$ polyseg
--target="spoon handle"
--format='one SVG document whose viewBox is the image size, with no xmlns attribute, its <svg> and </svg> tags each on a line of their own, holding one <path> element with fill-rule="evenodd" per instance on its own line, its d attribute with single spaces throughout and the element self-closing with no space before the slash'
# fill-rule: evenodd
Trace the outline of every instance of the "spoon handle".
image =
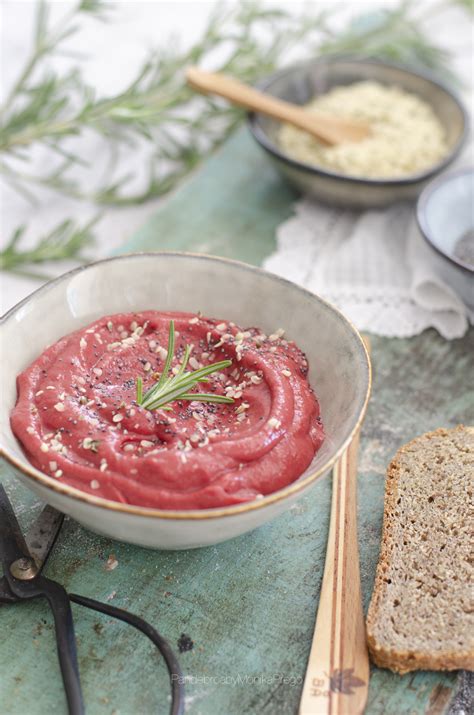
<svg viewBox="0 0 474 715">
<path fill-rule="evenodd" d="M 367 700 L 369 679 L 369 662 L 361 595 L 357 530 L 357 468 L 359 437 L 359 430 L 336 464 L 333 470 L 331 515 L 324 573 L 315 628 L 300 704 L 299 715 L 360 715 L 363 711 Z"/>
<path fill-rule="evenodd" d="M 346 141 L 354 141 L 364 137 L 367 133 L 365 126 L 334 117 L 326 117 L 261 92 L 246 84 L 222 74 L 206 72 L 196 67 L 189 67 L 186 72 L 187 82 L 191 87 L 204 94 L 214 94 L 226 98 L 232 103 L 291 124 L 306 131 L 325 143 L 331 145 Z"/>
</svg>

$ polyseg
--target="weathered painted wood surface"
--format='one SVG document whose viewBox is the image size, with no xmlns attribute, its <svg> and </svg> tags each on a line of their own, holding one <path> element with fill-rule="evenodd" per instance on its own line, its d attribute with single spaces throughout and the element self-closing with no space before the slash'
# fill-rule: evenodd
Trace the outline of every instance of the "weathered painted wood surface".
<svg viewBox="0 0 474 715">
<path fill-rule="evenodd" d="M 275 229 L 283 220 L 291 215 L 291 207 L 297 194 L 279 179 L 260 150 L 255 146 L 243 129 L 224 146 L 217 154 L 210 158 L 204 167 L 184 183 L 178 191 L 171 195 L 158 213 L 143 227 L 121 251 L 174 250 L 184 250 L 234 258 L 258 265 L 273 250 Z"/>
<path fill-rule="evenodd" d="M 110 602 L 138 613 L 152 622 L 175 647 L 182 632 L 190 636 L 195 646 L 180 656 L 187 678 L 187 713 L 194 715 L 291 715 L 297 708 L 312 635 L 322 575 L 329 518 L 331 480 L 325 478 L 287 514 L 260 529 L 219 546 L 184 552 L 155 552 L 101 538 L 67 519 L 45 574 L 62 582 L 68 590 Z M 412 340 L 372 339 L 374 370 L 373 396 L 361 437 L 359 480 L 359 535 L 364 606 L 370 597 L 380 539 L 385 466 L 397 447 L 415 435 L 444 424 L 474 423 L 474 397 L 468 381 L 474 350 L 474 330 L 462 339 L 447 343 L 431 330 Z M 125 250 L 180 249 L 203 251 L 259 263 L 272 249 L 275 226 L 290 213 L 293 194 L 275 176 L 243 132 L 238 134 L 171 198 L 127 246 Z M 167 713 L 167 672 L 147 640 L 126 626 L 73 606 L 79 645 L 80 666 L 88 715 Z M 47 607 L 39 602 L 17 606 L 0 606 L 0 714 L 5 715 L 40 715 L 66 712 L 54 644 L 51 618 Z M 369 689 L 368 715 L 440 715 L 447 712 L 458 687 L 458 674 L 422 673 L 402 677 L 374 668 Z M 1 475 L 23 523 L 26 527 L 39 508 L 34 497 L 3 466 Z M 115 554 L 119 566 L 111 572 L 104 569 L 109 554 Z"/>
</svg>

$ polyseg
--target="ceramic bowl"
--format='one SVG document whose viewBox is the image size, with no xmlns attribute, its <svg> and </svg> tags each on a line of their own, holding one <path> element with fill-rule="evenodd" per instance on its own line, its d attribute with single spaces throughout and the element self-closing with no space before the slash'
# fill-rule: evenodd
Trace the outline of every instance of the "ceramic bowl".
<svg viewBox="0 0 474 715">
<path fill-rule="evenodd" d="M 150 253 L 121 256 L 102 261 L 72 271 L 47 284 L 21 302 L 3 317 L 0 324 L 1 352 L 10 359 L 2 361 L 1 384 L 3 397 L 0 414 L 0 452 L 17 471 L 18 477 L 42 499 L 92 530 L 117 539 L 150 547 L 167 549 L 190 548 L 217 543 L 251 530 L 285 511 L 319 479 L 328 472 L 360 424 L 366 408 L 370 387 L 370 364 L 361 336 L 340 312 L 320 298 L 279 277 L 242 263 L 208 256 L 179 253 Z M 10 428 L 9 415 L 16 399 L 16 375 L 35 359 L 48 344 L 106 314 L 146 309 L 190 311 L 234 321 L 243 326 L 259 326 L 268 334 L 280 326 L 306 352 L 310 366 L 310 380 L 319 399 L 327 437 L 309 468 L 296 482 L 262 499 L 230 507 L 188 511 L 168 511 L 134 506 L 106 500 L 80 491 L 35 469 L 28 461 Z"/>
<path fill-rule="evenodd" d="M 416 211 L 418 226 L 430 250 L 430 260 L 437 274 L 448 283 L 463 301 L 474 311 L 474 169 L 467 168 L 438 178 L 426 187 L 419 198 Z M 468 261 L 468 252 L 472 259 Z"/>
<path fill-rule="evenodd" d="M 467 115 L 460 101 L 447 87 L 428 75 L 411 71 L 398 65 L 372 60 L 337 57 L 329 57 L 310 61 L 284 69 L 259 82 L 259 89 L 284 100 L 301 105 L 339 85 L 347 85 L 357 81 L 370 80 L 387 85 L 395 85 L 407 91 L 418 95 L 431 105 L 446 131 L 449 153 L 444 159 L 423 172 L 392 180 L 355 178 L 340 174 L 292 159 L 279 148 L 277 140 L 280 122 L 256 113 L 249 114 L 248 123 L 251 133 L 281 174 L 299 190 L 331 204 L 357 208 L 378 207 L 399 201 L 416 198 L 427 183 L 454 160 L 462 145 L 466 134 Z"/>
</svg>

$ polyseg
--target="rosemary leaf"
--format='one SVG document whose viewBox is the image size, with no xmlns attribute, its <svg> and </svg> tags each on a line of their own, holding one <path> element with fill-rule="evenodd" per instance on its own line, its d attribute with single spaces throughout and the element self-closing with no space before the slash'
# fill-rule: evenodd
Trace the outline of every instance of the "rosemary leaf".
<svg viewBox="0 0 474 715">
<path fill-rule="evenodd" d="M 143 396 L 143 387 L 142 378 L 138 377 L 136 381 L 136 403 L 146 409 L 153 410 L 161 408 L 167 409 L 168 404 L 178 399 L 231 404 L 235 401 L 228 397 L 211 393 L 191 393 L 187 391 L 195 387 L 198 383 L 207 381 L 207 376 L 232 365 L 232 360 L 224 360 L 198 369 L 190 372 L 185 371 L 192 349 L 191 345 L 186 346 L 182 361 L 178 370 L 175 375 L 169 375 L 174 354 L 175 344 L 175 330 L 174 321 L 170 320 L 167 353 L 164 367 L 159 379 Z"/>
<path fill-rule="evenodd" d="M 136 382 L 136 398 L 137 404 L 141 404 L 143 400 L 143 382 L 141 377 L 137 377 Z"/>
<path fill-rule="evenodd" d="M 174 321 L 170 320 L 169 331 L 167 355 L 164 366 L 163 371 L 157 385 L 149 390 L 144 397 L 144 401 L 146 401 L 148 396 L 156 389 L 157 393 L 163 387 L 168 380 L 168 374 L 170 370 L 174 354 L 175 342 L 175 332 Z"/>
<path fill-rule="evenodd" d="M 233 404 L 233 399 L 228 397 L 216 394 L 210 393 L 186 393 L 181 395 L 180 395 L 179 399 L 182 400 L 197 401 L 201 401 L 213 403 L 218 403 Z"/>
</svg>

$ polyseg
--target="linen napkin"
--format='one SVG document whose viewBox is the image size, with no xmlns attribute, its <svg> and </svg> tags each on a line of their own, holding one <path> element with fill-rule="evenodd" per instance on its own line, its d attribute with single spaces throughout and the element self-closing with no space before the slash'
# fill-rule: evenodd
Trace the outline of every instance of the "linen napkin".
<svg viewBox="0 0 474 715">
<path fill-rule="evenodd" d="M 400 203 L 386 209 L 361 212 L 329 207 L 305 197 L 295 204 L 295 214 L 277 228 L 277 250 L 263 263 L 267 269 L 292 280 L 318 294 L 340 308 L 359 329 L 390 337 L 411 337 L 432 326 L 447 340 L 460 337 L 468 330 L 469 321 L 474 322 L 474 316 L 451 288 L 438 277 L 426 258 L 428 249 L 417 229 L 413 204 Z"/>
</svg>

